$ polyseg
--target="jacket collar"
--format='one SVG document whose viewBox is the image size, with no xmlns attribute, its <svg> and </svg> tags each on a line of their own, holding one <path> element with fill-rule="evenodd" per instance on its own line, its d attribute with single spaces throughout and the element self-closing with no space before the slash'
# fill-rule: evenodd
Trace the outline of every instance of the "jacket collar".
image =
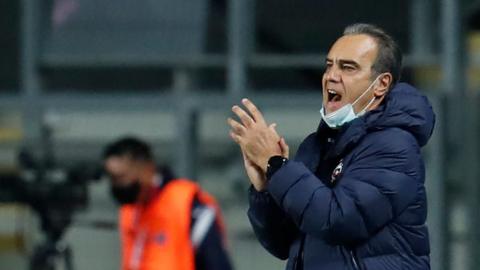
<svg viewBox="0 0 480 270">
<path fill-rule="evenodd" d="M 321 143 L 325 142 L 330 135 L 335 141 L 334 148 L 326 154 L 326 158 L 336 158 L 344 156 L 356 146 L 364 137 L 367 133 L 373 130 L 382 129 L 374 124 L 379 121 L 378 120 L 384 116 L 385 106 L 385 101 L 379 107 L 371 111 L 368 111 L 365 115 L 361 116 L 346 124 L 339 129 L 335 130 L 331 128 L 322 120 L 319 125 L 317 131 L 317 135 Z"/>
<path fill-rule="evenodd" d="M 359 117 L 351 122 L 346 124 L 337 130 L 333 130 L 329 127 L 322 121 L 321 121 L 317 130 L 317 137 L 322 145 L 328 140 L 333 138 L 334 142 L 334 146 L 327 154 L 325 152 L 326 158 L 337 158 L 343 156 L 359 143 L 362 138 L 367 134 L 367 129 L 364 117 Z"/>
</svg>

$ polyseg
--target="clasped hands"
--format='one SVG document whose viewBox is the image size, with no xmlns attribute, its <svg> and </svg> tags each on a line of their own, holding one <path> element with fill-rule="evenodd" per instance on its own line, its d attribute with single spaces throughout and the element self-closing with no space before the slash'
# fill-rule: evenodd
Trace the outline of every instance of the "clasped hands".
<svg viewBox="0 0 480 270">
<path fill-rule="evenodd" d="M 279 155 L 288 158 L 289 154 L 289 148 L 284 139 L 275 130 L 276 124 L 267 124 L 262 114 L 250 100 L 246 99 L 242 99 L 242 104 L 245 106 L 246 110 L 237 105 L 233 106 L 232 110 L 236 115 L 240 121 L 228 118 L 228 123 L 231 128 L 230 133 L 230 137 L 240 146 L 244 161 L 244 165 L 248 176 L 252 184 L 257 191 L 263 191 L 266 187 L 266 179 L 265 175 L 267 168 L 268 161 L 270 157 Z"/>
</svg>

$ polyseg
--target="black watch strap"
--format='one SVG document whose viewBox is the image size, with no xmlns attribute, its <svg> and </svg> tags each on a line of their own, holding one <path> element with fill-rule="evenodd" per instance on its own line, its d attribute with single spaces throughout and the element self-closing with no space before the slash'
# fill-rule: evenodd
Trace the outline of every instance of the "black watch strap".
<svg viewBox="0 0 480 270">
<path fill-rule="evenodd" d="M 268 161 L 266 173 L 266 176 L 267 180 L 271 180 L 270 179 L 276 171 L 278 171 L 288 160 L 287 158 L 277 155 L 279 156 L 272 156 Z"/>
</svg>

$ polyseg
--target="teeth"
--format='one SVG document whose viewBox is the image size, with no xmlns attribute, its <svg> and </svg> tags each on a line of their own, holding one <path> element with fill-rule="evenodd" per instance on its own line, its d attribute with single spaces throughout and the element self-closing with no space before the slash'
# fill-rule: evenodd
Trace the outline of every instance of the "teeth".
<svg viewBox="0 0 480 270">
<path fill-rule="evenodd" d="M 329 94 L 337 94 L 337 92 L 335 90 L 329 89 L 327 90 Z"/>
</svg>

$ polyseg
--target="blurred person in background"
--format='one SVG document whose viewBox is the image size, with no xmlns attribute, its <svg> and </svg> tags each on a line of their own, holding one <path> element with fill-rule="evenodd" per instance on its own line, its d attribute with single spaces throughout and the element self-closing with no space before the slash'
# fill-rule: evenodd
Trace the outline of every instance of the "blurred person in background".
<svg viewBox="0 0 480 270">
<path fill-rule="evenodd" d="M 418 270 L 429 269 L 429 241 L 426 223 L 427 210 L 425 186 L 425 170 L 420 148 L 426 144 L 433 131 L 435 116 L 429 101 L 414 87 L 405 83 L 399 83 L 402 57 L 398 45 L 384 30 L 370 24 L 354 24 L 346 28 L 342 36 L 333 44 L 326 58 L 326 69 L 323 75 L 323 106 L 319 115 L 321 120 L 316 132 L 309 135 L 301 144 L 294 159 L 289 161 L 289 148 L 285 140 L 276 132 L 275 125 L 266 123 L 261 113 L 253 103 L 247 99 L 241 100 L 246 110 L 239 106 L 231 108 L 240 120 L 228 119 L 231 129 L 230 136 L 241 148 L 247 173 L 251 183 L 248 216 L 259 241 L 273 255 L 281 259 L 289 259 L 286 269 L 364 269 L 387 270 L 405 269 Z"/>
<path fill-rule="evenodd" d="M 214 198 L 201 189 L 196 183 L 186 179 L 175 179 L 167 168 L 157 169 L 150 146 L 145 142 L 133 137 L 126 137 L 109 144 L 104 150 L 103 156 L 104 168 L 110 179 L 111 193 L 115 200 L 121 205 L 119 219 L 122 250 L 122 270 L 129 270 L 199 270 L 203 269 L 214 270 L 229 270 L 231 267 L 224 243 L 224 229 L 220 210 Z"/>
</svg>

